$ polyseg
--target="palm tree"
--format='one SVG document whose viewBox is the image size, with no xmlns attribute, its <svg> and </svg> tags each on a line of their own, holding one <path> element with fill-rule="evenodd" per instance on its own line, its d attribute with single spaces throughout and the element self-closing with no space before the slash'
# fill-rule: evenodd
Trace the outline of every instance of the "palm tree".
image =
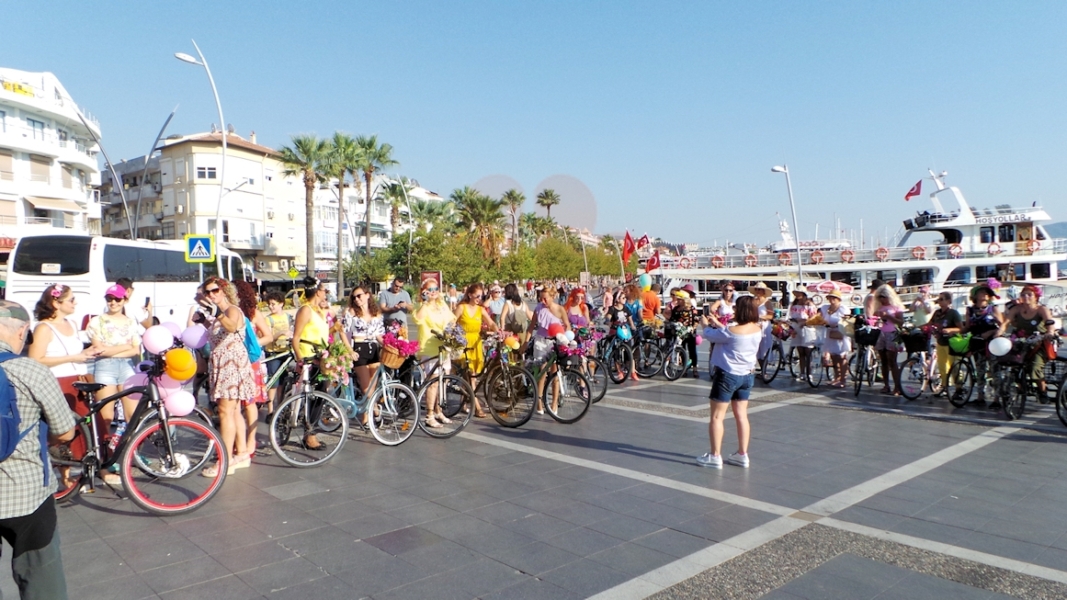
<svg viewBox="0 0 1067 600">
<path fill-rule="evenodd" d="M 456 203 L 457 220 L 459 224 L 469 235 L 473 235 L 486 260 L 492 260 L 495 264 L 499 259 L 501 231 L 504 221 L 503 202 L 482 194 L 471 188 L 467 187 L 453 192 L 452 198 Z"/>
<path fill-rule="evenodd" d="M 454 206 L 452 202 L 440 202 L 431 200 L 413 199 L 411 205 L 412 217 L 417 227 L 421 230 L 429 231 L 436 227 L 448 228 L 453 222 L 453 210 Z"/>
<path fill-rule="evenodd" d="M 385 201 L 390 207 L 390 219 L 391 231 L 395 237 L 399 223 L 399 217 L 400 209 L 408 205 L 408 200 L 407 192 L 413 189 L 414 186 L 405 178 L 401 177 L 399 182 L 391 182 L 385 185 L 381 191 L 379 197 Z"/>
<path fill-rule="evenodd" d="M 283 176 L 302 176 L 305 190 L 306 230 L 306 271 L 308 276 L 314 276 L 315 270 L 314 204 L 313 195 L 317 184 L 325 179 L 325 173 L 327 165 L 328 144 L 327 140 L 319 140 L 315 135 L 297 135 L 291 137 L 292 147 L 282 146 L 280 161 L 283 166 Z"/>
<path fill-rule="evenodd" d="M 352 137 L 342 132 L 335 132 L 328 145 L 326 170 L 327 176 L 337 180 L 338 215 L 337 246 L 337 269 L 338 293 L 344 293 L 344 226 L 345 220 L 344 213 L 345 207 L 344 192 L 346 175 L 352 174 L 354 179 L 358 184 L 358 159 L 360 150 Z"/>
<path fill-rule="evenodd" d="M 537 195 L 536 201 L 537 205 L 541 206 L 546 208 L 548 218 L 551 218 L 551 207 L 559 204 L 561 200 L 560 196 L 552 189 L 548 189 L 546 188 Z"/>
<path fill-rule="evenodd" d="M 384 143 L 379 144 L 376 135 L 370 136 L 358 136 L 355 141 L 356 145 L 361 151 L 358 166 L 364 177 L 366 204 L 366 219 L 364 232 L 366 241 L 366 254 L 370 256 L 371 239 L 370 234 L 372 209 L 371 205 L 372 185 L 372 180 L 375 173 L 391 166 L 399 164 L 392 156 L 393 148 L 390 144 Z"/>
<path fill-rule="evenodd" d="M 511 219 L 512 227 L 512 250 L 517 249 L 518 239 L 518 218 L 525 200 L 524 194 L 515 189 L 509 189 L 502 195 L 501 199 L 503 203 L 507 208 Z"/>
<path fill-rule="evenodd" d="M 546 236 L 551 235 L 557 228 L 554 220 L 549 217 L 541 217 L 530 211 L 530 213 L 523 213 L 520 218 L 520 226 L 523 238 L 529 244 L 534 245 Z"/>
</svg>

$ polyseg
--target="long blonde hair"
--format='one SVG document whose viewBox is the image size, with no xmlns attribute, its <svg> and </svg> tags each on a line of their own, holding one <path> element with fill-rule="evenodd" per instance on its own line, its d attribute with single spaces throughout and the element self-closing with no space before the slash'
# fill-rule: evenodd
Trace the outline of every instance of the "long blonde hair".
<svg viewBox="0 0 1067 600">
<path fill-rule="evenodd" d="M 884 284 L 876 289 L 874 295 L 876 301 L 882 304 L 881 297 L 886 296 L 889 300 L 889 304 L 899 309 L 903 310 L 904 306 L 897 292 L 888 284 Z"/>
</svg>

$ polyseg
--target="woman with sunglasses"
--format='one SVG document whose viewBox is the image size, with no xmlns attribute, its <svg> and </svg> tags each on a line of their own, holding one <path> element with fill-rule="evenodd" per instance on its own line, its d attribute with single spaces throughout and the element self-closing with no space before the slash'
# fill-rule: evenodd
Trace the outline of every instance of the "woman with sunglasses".
<svg viewBox="0 0 1067 600">
<path fill-rule="evenodd" d="M 245 346 L 246 318 L 239 306 L 236 290 L 230 282 L 216 276 L 210 276 L 203 285 L 205 298 L 201 305 L 208 311 L 205 324 L 210 332 L 211 355 L 209 368 L 210 396 L 216 401 L 220 435 L 229 455 L 229 475 L 237 469 L 250 467 L 250 460 L 247 451 L 247 430 L 244 419 L 240 412 L 241 401 L 256 397 L 255 379 Z M 204 477 L 217 477 L 218 463 L 203 469 Z"/>
<path fill-rule="evenodd" d="M 354 356 L 353 373 L 365 397 L 369 397 L 371 392 L 370 385 L 373 373 L 377 370 L 382 340 L 385 333 L 383 319 L 378 303 L 373 301 L 368 291 L 363 286 L 357 286 L 351 292 L 347 307 L 343 314 L 343 339 Z M 360 416 L 365 423 L 366 413 Z"/>
<path fill-rule="evenodd" d="M 96 395 L 100 398 L 105 398 L 121 391 L 123 383 L 134 375 L 135 358 L 139 355 L 139 324 L 132 318 L 126 315 L 124 310 L 129 292 L 123 287 L 116 284 L 105 291 L 106 312 L 91 318 L 87 326 L 87 332 L 93 348 L 99 352 L 94 365 L 94 382 L 106 385 Z M 128 397 L 121 398 L 123 412 L 127 420 L 132 416 L 138 402 Z M 113 419 L 114 403 L 109 403 L 99 412 L 106 421 Z"/>
<path fill-rule="evenodd" d="M 464 330 L 467 340 L 467 345 L 464 353 L 471 373 L 480 373 L 484 368 L 484 352 L 481 335 L 483 330 L 496 331 L 497 329 L 492 317 L 482 303 L 484 289 L 481 283 L 474 283 L 468 287 L 455 312 L 456 321 Z M 476 418 L 484 418 L 488 416 L 475 399 L 476 406 L 473 408 Z M 473 389 L 477 387 L 476 382 L 472 376 L 470 383 Z"/>
</svg>

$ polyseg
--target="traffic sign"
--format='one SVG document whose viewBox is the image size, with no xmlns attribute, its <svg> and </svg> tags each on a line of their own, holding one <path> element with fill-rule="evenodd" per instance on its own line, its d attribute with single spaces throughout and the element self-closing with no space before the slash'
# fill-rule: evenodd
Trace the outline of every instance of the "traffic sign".
<svg viewBox="0 0 1067 600">
<path fill-rule="evenodd" d="M 299 272 L 295 267 L 291 267 L 288 271 L 287 274 L 290 278 L 295 280 L 299 274 Z"/>
<path fill-rule="evenodd" d="M 209 263 L 216 261 L 216 249 L 213 235 L 207 234 L 185 234 L 185 261 L 191 263 Z"/>
</svg>

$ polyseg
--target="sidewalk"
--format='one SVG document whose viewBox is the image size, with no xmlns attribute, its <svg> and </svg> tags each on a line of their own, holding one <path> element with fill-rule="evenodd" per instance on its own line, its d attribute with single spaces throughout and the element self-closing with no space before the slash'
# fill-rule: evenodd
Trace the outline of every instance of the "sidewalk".
<svg viewBox="0 0 1067 600">
<path fill-rule="evenodd" d="M 521 429 L 508 430 L 478 419 L 458 438 L 437 441 L 419 433 L 400 447 L 387 448 L 356 432 L 335 461 L 319 469 L 286 468 L 273 456 L 257 457 L 252 468 L 239 471 L 207 506 L 187 516 L 164 519 L 148 515 L 103 489 L 58 510 L 70 596 L 112 600 L 146 598 L 376 598 L 778 598 L 1067 598 L 1067 488 L 1064 429 L 1049 406 L 1035 405 L 1025 420 L 1007 424 L 991 411 L 863 393 L 858 401 L 849 393 L 792 384 L 779 376 L 772 387 L 760 386 L 751 404 L 752 468 L 703 469 L 692 458 L 707 450 L 707 381 L 654 379 L 617 386 L 580 423 L 566 427 L 538 415 Z M 0 588 L 7 598 L 18 597 L 5 562 L 0 571 Z M 732 452 L 735 438 L 729 421 L 724 452 Z"/>
</svg>

